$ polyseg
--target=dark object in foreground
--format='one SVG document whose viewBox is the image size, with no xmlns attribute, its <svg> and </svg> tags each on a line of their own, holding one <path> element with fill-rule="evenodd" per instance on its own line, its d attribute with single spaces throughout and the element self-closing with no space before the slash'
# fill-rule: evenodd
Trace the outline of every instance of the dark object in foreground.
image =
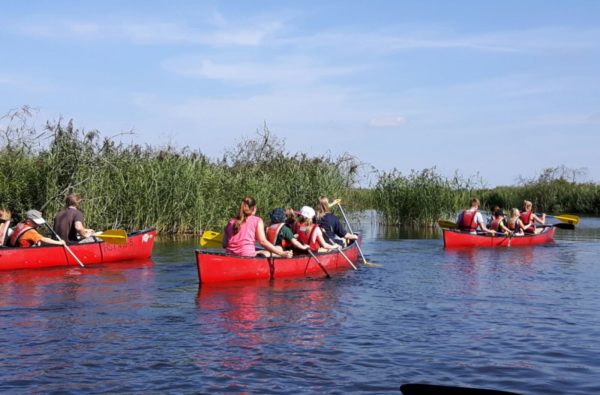
<svg viewBox="0 0 600 395">
<path fill-rule="evenodd" d="M 400 387 L 401 394 L 406 395 L 479 395 L 521 395 L 513 392 L 497 390 L 476 388 L 460 387 L 440 385 L 422 384 L 405 384 Z"/>
</svg>

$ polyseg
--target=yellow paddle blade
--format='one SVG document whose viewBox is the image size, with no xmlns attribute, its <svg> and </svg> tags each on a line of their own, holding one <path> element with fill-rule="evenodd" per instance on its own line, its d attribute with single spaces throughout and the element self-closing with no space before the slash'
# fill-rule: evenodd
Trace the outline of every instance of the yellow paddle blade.
<svg viewBox="0 0 600 395">
<path fill-rule="evenodd" d="M 329 203 L 329 208 L 330 208 L 340 203 L 341 203 L 342 200 L 339 197 L 337 200 L 336 198 L 333 202 Z"/>
<path fill-rule="evenodd" d="M 568 214 L 563 214 L 554 216 L 552 216 L 556 219 L 562 222 L 575 225 L 579 224 L 580 220 L 579 216 Z"/>
<path fill-rule="evenodd" d="M 200 246 L 207 248 L 222 248 L 222 244 L 223 236 L 221 233 L 213 231 L 205 231 L 202 235 L 199 241 Z"/>
<path fill-rule="evenodd" d="M 127 244 L 127 233 L 125 230 L 117 229 L 108 230 L 95 233 L 95 236 L 100 238 L 106 242 L 114 244 Z"/>
<path fill-rule="evenodd" d="M 442 228 L 456 228 L 459 226 L 454 222 L 453 222 L 445 220 L 438 220 L 438 225 Z"/>
</svg>

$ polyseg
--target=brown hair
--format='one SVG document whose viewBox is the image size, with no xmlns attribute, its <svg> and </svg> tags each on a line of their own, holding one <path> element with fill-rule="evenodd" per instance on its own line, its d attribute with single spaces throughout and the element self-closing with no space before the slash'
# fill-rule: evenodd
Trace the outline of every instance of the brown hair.
<svg viewBox="0 0 600 395">
<path fill-rule="evenodd" d="M 77 193 L 70 193 L 72 194 L 67 195 L 65 199 L 65 200 L 66 207 L 74 206 L 79 209 L 79 206 L 82 200 L 81 195 Z"/>
<path fill-rule="evenodd" d="M 247 195 L 241 202 L 238 214 L 236 217 L 236 221 L 234 227 L 234 234 L 237 234 L 239 232 L 241 225 L 245 223 L 248 217 L 252 216 L 256 205 L 255 199 Z"/>
<path fill-rule="evenodd" d="M 291 225 L 295 223 L 296 221 L 296 216 L 295 211 L 293 208 L 289 208 L 289 207 L 285 209 L 285 214 L 286 218 L 285 223 L 289 225 Z"/>
<path fill-rule="evenodd" d="M 11 213 L 8 209 L 4 208 L 0 208 L 0 222 L 5 222 L 11 219 Z"/>
<path fill-rule="evenodd" d="M 471 206 L 472 206 L 476 204 L 479 206 L 480 204 L 479 200 L 476 198 L 472 198 L 470 202 Z"/>
<path fill-rule="evenodd" d="M 318 202 L 316 206 L 316 221 L 318 221 L 322 218 L 328 213 L 330 212 L 328 198 L 324 196 L 320 196 Z"/>
</svg>

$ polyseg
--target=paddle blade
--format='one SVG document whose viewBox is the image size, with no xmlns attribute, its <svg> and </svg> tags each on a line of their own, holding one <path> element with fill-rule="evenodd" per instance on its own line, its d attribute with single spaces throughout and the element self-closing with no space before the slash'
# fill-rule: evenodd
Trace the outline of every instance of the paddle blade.
<svg viewBox="0 0 600 395">
<path fill-rule="evenodd" d="M 552 225 L 554 227 L 562 229 L 574 230 L 575 229 L 575 225 L 570 223 L 557 223 Z"/>
<path fill-rule="evenodd" d="M 223 236 L 221 233 L 213 231 L 205 231 L 202 235 L 199 241 L 200 246 L 206 248 L 222 248 L 222 244 Z"/>
<path fill-rule="evenodd" d="M 455 222 L 454 222 L 443 220 L 438 220 L 438 225 L 442 228 L 450 229 L 459 227 L 458 226 Z"/>
<path fill-rule="evenodd" d="M 341 199 L 339 198 L 337 199 L 336 199 L 332 202 L 330 202 L 328 206 L 330 207 L 328 208 L 331 208 L 336 205 L 341 203 Z"/>
<path fill-rule="evenodd" d="M 580 220 L 579 216 L 568 214 L 560 214 L 562 215 L 552 216 L 556 219 L 562 222 L 575 225 L 579 224 Z"/>
<path fill-rule="evenodd" d="M 127 244 L 127 231 L 120 229 L 114 229 L 112 230 L 108 230 L 95 233 L 95 236 L 99 238 L 108 243 L 115 244 Z"/>
</svg>

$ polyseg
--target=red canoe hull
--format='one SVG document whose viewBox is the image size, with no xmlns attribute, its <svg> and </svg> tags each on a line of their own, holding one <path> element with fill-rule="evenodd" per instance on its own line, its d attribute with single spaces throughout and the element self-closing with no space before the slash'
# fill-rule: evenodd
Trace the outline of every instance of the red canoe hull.
<svg viewBox="0 0 600 395">
<path fill-rule="evenodd" d="M 325 270 L 309 255 L 296 255 L 292 258 L 285 258 L 243 257 L 206 250 L 196 250 L 196 261 L 200 283 L 214 283 L 247 280 L 268 280 L 278 278 L 308 276 L 326 276 L 325 271 L 331 273 L 338 270 L 352 268 L 348 262 L 340 252 L 330 252 L 316 255 Z M 342 251 L 353 262 L 358 261 L 358 251 L 357 244 L 353 243 Z"/>
<path fill-rule="evenodd" d="M 547 227 L 540 233 L 535 235 L 515 236 L 512 237 L 502 236 L 475 235 L 454 230 L 444 229 L 443 232 L 444 248 L 450 248 L 485 247 L 489 248 L 496 247 L 507 247 L 528 246 L 542 244 L 552 242 L 556 228 L 552 227 Z"/>
<path fill-rule="evenodd" d="M 150 258 L 156 234 L 154 227 L 137 232 L 130 233 L 126 244 L 121 245 L 113 244 L 102 241 L 95 243 L 69 245 L 69 247 L 85 266 L 89 265 L 128 260 Z M 67 266 L 79 266 L 74 258 L 61 246 L 51 246 L 47 246 L 23 248 L 4 247 L 0 248 L 0 270 L 7 270 L 41 268 Z"/>
</svg>

